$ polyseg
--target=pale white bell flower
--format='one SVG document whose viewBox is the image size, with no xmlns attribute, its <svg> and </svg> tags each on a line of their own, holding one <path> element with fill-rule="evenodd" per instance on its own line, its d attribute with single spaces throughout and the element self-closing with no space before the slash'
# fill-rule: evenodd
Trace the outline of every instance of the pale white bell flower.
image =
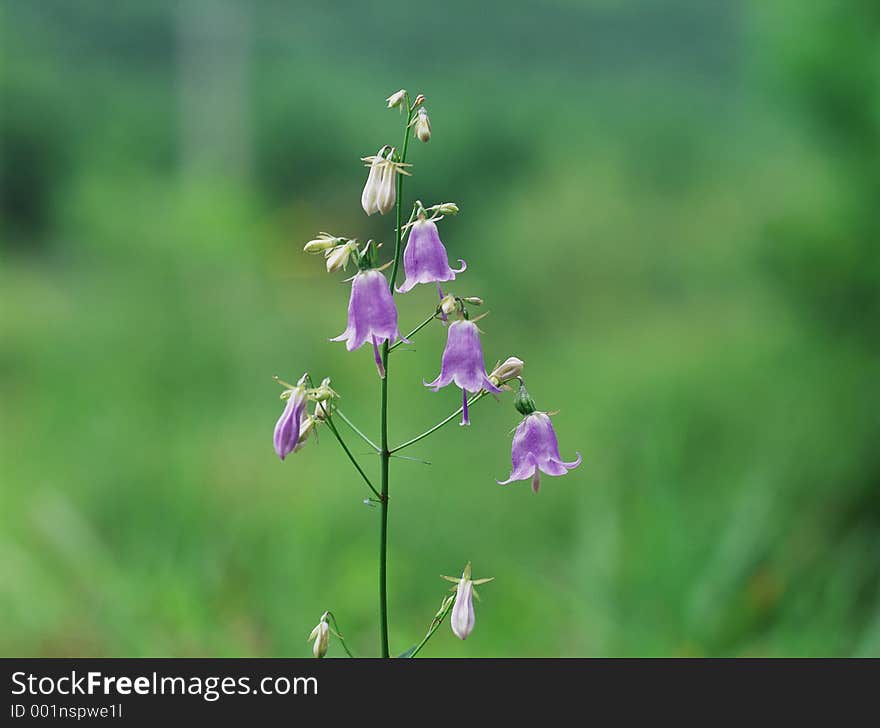
<svg viewBox="0 0 880 728">
<path fill-rule="evenodd" d="M 421 141 L 426 143 L 431 139 L 431 129 L 430 120 L 426 109 L 423 107 L 418 110 L 416 119 L 414 123 L 416 136 Z"/>
<path fill-rule="evenodd" d="M 326 654 L 328 649 L 330 636 L 330 627 L 327 621 L 328 612 L 325 612 L 318 623 L 311 632 L 308 638 L 308 642 L 314 640 L 313 649 L 313 654 L 315 658 L 323 658 Z"/>
<path fill-rule="evenodd" d="M 450 622 L 453 633 L 460 639 L 464 640 L 470 635 L 474 628 L 475 618 L 473 603 L 473 597 L 477 596 L 473 586 L 491 582 L 495 577 L 471 580 L 471 563 L 468 561 L 461 578 L 457 578 L 446 576 L 441 577 L 458 585 L 454 587 L 455 593 L 455 599 L 450 618 Z"/>
<path fill-rule="evenodd" d="M 384 214 L 393 209 L 396 201 L 396 183 L 398 174 L 411 175 L 407 168 L 413 165 L 394 161 L 395 149 L 386 146 L 381 148 L 376 155 L 362 158 L 369 168 L 368 177 L 362 193 L 362 206 L 367 215 L 371 215 L 376 212 Z"/>
<path fill-rule="evenodd" d="M 405 98 L 407 93 L 405 89 L 401 89 L 390 96 L 386 99 L 387 103 L 387 108 L 393 108 L 399 106 Z"/>
</svg>

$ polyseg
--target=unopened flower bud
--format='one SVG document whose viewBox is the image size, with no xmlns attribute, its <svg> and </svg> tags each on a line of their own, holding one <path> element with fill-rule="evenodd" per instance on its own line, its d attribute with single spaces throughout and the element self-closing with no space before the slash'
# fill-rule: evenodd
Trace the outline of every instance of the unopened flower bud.
<svg viewBox="0 0 880 728">
<path fill-rule="evenodd" d="M 440 307 L 441 311 L 448 316 L 456 312 L 459 305 L 457 299 L 452 294 L 448 294 L 442 300 L 441 298 Z"/>
<path fill-rule="evenodd" d="M 413 103 L 413 108 L 416 108 L 424 104 L 425 100 L 426 100 L 424 95 L 422 94 L 418 94 L 415 99 Z"/>
<path fill-rule="evenodd" d="M 316 254 L 325 251 L 339 244 L 344 239 L 321 231 L 316 239 L 311 240 L 305 244 L 303 249 L 305 253 Z"/>
<path fill-rule="evenodd" d="M 393 108 L 399 106 L 404 99 L 407 93 L 405 89 L 401 89 L 387 98 L 387 108 Z"/>
<path fill-rule="evenodd" d="M 433 210 L 434 209 L 440 214 L 445 216 L 450 215 L 455 215 L 459 213 L 459 208 L 457 204 L 453 202 L 447 202 L 434 206 Z"/>
<path fill-rule="evenodd" d="M 484 302 L 482 298 L 476 297 L 464 297 L 462 300 L 466 303 L 477 306 L 482 306 Z"/>
<path fill-rule="evenodd" d="M 415 122 L 415 133 L 419 140 L 426 143 L 431 139 L 431 127 L 429 117 L 426 109 L 421 107 L 418 111 L 417 118 Z"/>
<path fill-rule="evenodd" d="M 529 415 L 535 412 L 537 408 L 534 401 L 529 394 L 524 384 L 520 379 L 520 384 L 514 400 L 515 407 L 522 415 Z"/>
<path fill-rule="evenodd" d="M 330 273 L 346 268 L 351 255 L 357 248 L 355 240 L 336 246 L 331 249 L 326 250 L 325 254 L 327 271 Z"/>
<path fill-rule="evenodd" d="M 522 374 L 524 363 L 522 360 L 516 357 L 510 357 L 502 363 L 497 365 L 489 375 L 489 378 L 494 384 L 499 385 L 503 382 L 520 377 Z"/>
<path fill-rule="evenodd" d="M 325 612 L 320 621 L 311 632 L 308 638 L 309 641 L 314 640 L 313 653 L 315 658 L 323 658 L 326 654 L 328 649 L 330 636 L 330 628 L 326 619 L 328 614 Z"/>
</svg>

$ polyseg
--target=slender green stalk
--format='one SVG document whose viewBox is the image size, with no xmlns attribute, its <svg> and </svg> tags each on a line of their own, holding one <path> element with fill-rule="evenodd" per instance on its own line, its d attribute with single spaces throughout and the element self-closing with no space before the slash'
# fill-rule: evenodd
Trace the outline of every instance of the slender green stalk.
<svg viewBox="0 0 880 728">
<path fill-rule="evenodd" d="M 356 469 L 372 492 L 379 498 L 381 498 L 380 494 L 373 485 L 347 446 L 333 423 L 322 402 L 320 406 L 325 413 L 325 417 L 324 421 L 335 436 L 344 451 Z"/>
<path fill-rule="evenodd" d="M 385 376 L 381 379 L 380 425 L 381 494 L 379 496 L 381 511 L 379 569 L 379 607 L 381 654 L 383 658 L 389 658 L 387 603 L 387 551 L 389 491 L 389 462 L 391 453 L 388 448 L 388 382 L 389 378 L 388 365 L 390 347 L 387 338 L 383 345 L 381 355 Z M 393 297 L 400 260 L 400 251 L 402 236 L 402 204 L 404 175 L 398 174 L 396 182 L 396 221 L 394 258 L 389 285 Z M 405 164 L 410 135 L 410 123 L 412 119 L 413 110 L 407 94 L 406 103 L 408 111 L 404 131 L 404 138 L 399 161 Z"/>
<path fill-rule="evenodd" d="M 423 639 L 415 648 L 409 656 L 410 658 L 414 658 L 418 653 L 430 639 L 443 622 L 454 604 L 454 598 L 450 597 L 445 600 L 440 610 L 434 618 L 430 626 L 428 631 Z"/>
<path fill-rule="evenodd" d="M 446 418 L 421 434 L 391 449 L 389 452 L 391 454 L 395 453 L 429 436 L 439 429 L 453 420 L 462 413 L 464 408 L 460 407 Z M 467 401 L 469 407 L 481 399 L 485 396 L 488 392 L 482 391 Z"/>
<path fill-rule="evenodd" d="M 353 658 L 355 657 L 347 645 L 339 629 L 335 615 L 328 610 L 327 615 L 333 623 L 333 633 L 339 640 L 348 657 Z"/>
<path fill-rule="evenodd" d="M 404 337 L 405 339 L 409 339 L 434 320 L 437 315 L 433 314 L 426 319 Z M 390 347 L 388 351 L 394 351 L 397 347 L 406 342 L 400 340 Z"/>
<path fill-rule="evenodd" d="M 337 408 L 335 412 L 345 423 L 373 449 L 378 453 L 380 450 L 379 446 L 377 445 L 365 434 L 346 416 Z"/>
</svg>

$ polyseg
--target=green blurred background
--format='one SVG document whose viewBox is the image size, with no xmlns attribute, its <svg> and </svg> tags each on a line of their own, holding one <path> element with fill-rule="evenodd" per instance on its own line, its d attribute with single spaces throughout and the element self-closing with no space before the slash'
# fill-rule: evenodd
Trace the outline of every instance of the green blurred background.
<svg viewBox="0 0 880 728">
<path fill-rule="evenodd" d="M 413 143 L 407 197 L 460 203 L 462 214 L 441 224 L 450 255 L 470 264 L 454 291 L 484 297 L 492 314 L 482 323 L 487 363 L 518 354 L 539 408 L 553 410 L 563 456 L 583 452 L 583 466 L 532 495 L 527 483 L 501 488 L 494 483 L 509 473 L 510 433 L 518 420 L 509 396 L 475 406 L 469 431 L 453 425 L 407 452 L 433 462 L 392 461 L 390 612 L 392 650 L 403 651 L 423 634 L 448 585 L 438 579 L 473 560 L 475 575 L 497 577 L 483 589 L 474 634 L 463 644 L 445 626 L 423 654 L 435 656 L 616 655 L 880 655 L 880 400 L 877 323 L 880 316 L 880 9 L 876 2 L 724 1 L 383 2 L 2 0 L 0 20 L 0 653 L 10 655 L 309 655 L 305 637 L 324 609 L 332 609 L 356 652 L 377 653 L 375 566 L 379 512 L 361 504 L 366 492 L 328 433 L 282 464 L 272 452 L 271 433 L 282 404 L 271 376 L 330 375 L 347 414 L 376 436 L 379 383 L 369 354 L 325 341 L 344 329 L 348 289 L 300 249 L 318 230 L 390 241 L 391 216 L 366 218 L 358 203 L 366 173 L 358 158 L 400 139 L 399 114 L 383 109 L 384 97 L 401 87 L 427 94 L 434 135 L 429 144 Z M 392 362 L 390 439 L 399 443 L 457 407 L 455 390 L 430 393 L 420 383 L 436 375 L 445 334 L 438 324 Z M 413 327 L 436 302 L 428 286 L 400 299 L 401 328 Z"/>
</svg>

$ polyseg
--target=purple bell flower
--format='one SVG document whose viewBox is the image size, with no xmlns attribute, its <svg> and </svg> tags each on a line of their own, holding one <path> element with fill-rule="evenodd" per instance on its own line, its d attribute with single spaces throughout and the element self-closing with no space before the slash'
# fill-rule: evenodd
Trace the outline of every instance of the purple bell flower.
<svg viewBox="0 0 880 728">
<path fill-rule="evenodd" d="M 283 461 L 287 455 L 296 450 L 299 443 L 304 420 L 308 417 L 306 412 L 307 398 L 305 384 L 301 381 L 298 385 L 285 391 L 282 397 L 287 399 L 286 405 L 275 427 L 274 434 L 274 448 L 279 458 Z"/>
<path fill-rule="evenodd" d="M 470 425 L 467 398 L 469 392 L 476 393 L 484 389 L 489 392 L 496 393 L 502 391 L 490 381 L 486 372 L 478 328 L 475 323 L 465 319 L 455 321 L 449 325 L 446 347 L 442 356 L 441 373 L 433 382 L 425 383 L 425 386 L 431 387 L 435 392 L 453 382 L 462 389 L 463 405 L 463 413 L 462 425 Z"/>
<path fill-rule="evenodd" d="M 549 416 L 542 412 L 533 412 L 525 417 L 517 427 L 513 438 L 512 449 L 512 472 L 506 481 L 496 481 L 501 485 L 506 485 L 515 480 L 526 480 L 531 478 L 533 492 L 538 493 L 540 482 L 540 471 L 552 476 L 560 476 L 565 474 L 571 469 L 578 467 L 583 460 L 579 452 L 575 460 L 567 463 L 561 459 L 556 435 Z"/>
<path fill-rule="evenodd" d="M 460 259 L 461 268 L 456 270 L 450 267 L 446 249 L 441 241 L 436 224 L 432 221 L 421 218 L 412 224 L 403 257 L 404 270 L 406 275 L 404 283 L 396 290 L 400 293 L 406 293 L 418 284 L 449 281 L 466 270 L 466 262 Z"/>
<path fill-rule="evenodd" d="M 365 342 L 370 341 L 373 345 L 375 360 L 380 376 L 384 378 L 385 374 L 378 346 L 386 340 L 392 344 L 399 339 L 405 340 L 400 334 L 398 327 L 398 314 L 385 276 L 375 268 L 356 273 L 353 280 L 348 311 L 348 324 L 345 331 L 330 341 L 346 341 L 346 350 L 352 351 L 362 346 Z"/>
</svg>

